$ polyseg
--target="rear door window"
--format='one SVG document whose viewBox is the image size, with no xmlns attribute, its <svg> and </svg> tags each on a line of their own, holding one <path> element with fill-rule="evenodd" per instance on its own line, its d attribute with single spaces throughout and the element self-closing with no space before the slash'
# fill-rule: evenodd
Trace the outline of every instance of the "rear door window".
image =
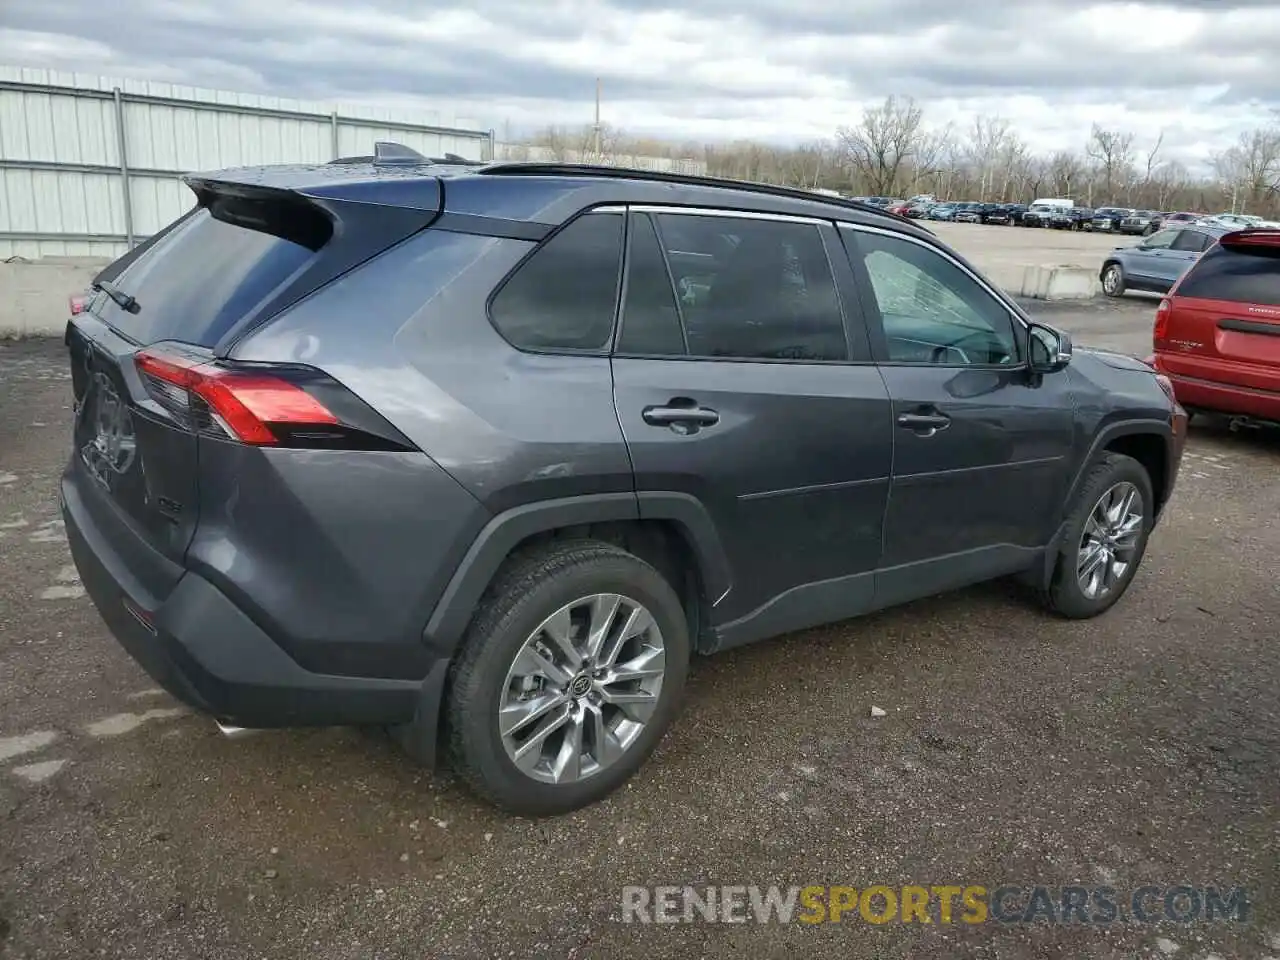
<svg viewBox="0 0 1280 960">
<path fill-rule="evenodd" d="M 819 227 L 812 223 L 712 215 L 661 213 L 653 217 L 675 288 L 689 352 L 691 356 L 749 360 L 842 361 L 849 357 L 842 312 L 830 263 Z"/>
<path fill-rule="evenodd" d="M 1177 296 L 1271 306 L 1280 306 L 1280 247 L 1259 245 L 1242 247 L 1215 245 L 1199 259 L 1178 288 Z"/>
<path fill-rule="evenodd" d="M 1210 241 L 1208 235 L 1192 230 L 1183 230 L 1174 241 L 1171 246 L 1173 250 L 1198 253 L 1205 251 Z"/>
<path fill-rule="evenodd" d="M 288 283 L 307 266 L 332 233 L 326 218 L 313 208 L 266 212 L 260 205 L 224 204 L 196 211 L 111 280 L 124 293 L 137 298 L 137 313 L 127 312 L 105 296 L 96 297 L 93 306 L 104 321 L 137 343 L 171 340 L 212 347 L 231 327 Z"/>
</svg>

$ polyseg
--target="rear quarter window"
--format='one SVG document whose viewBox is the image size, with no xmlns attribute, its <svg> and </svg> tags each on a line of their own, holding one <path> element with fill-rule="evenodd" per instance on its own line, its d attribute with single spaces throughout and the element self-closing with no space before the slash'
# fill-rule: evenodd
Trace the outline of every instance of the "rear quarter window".
<svg viewBox="0 0 1280 960">
<path fill-rule="evenodd" d="M 600 351 L 607 347 L 612 335 L 621 268 L 624 219 L 620 213 L 602 212 L 583 214 L 537 248 L 500 287 L 490 303 L 490 319 L 496 329 L 511 345 L 524 350 L 556 352 Z"/>
<path fill-rule="evenodd" d="M 1183 280 L 1176 293 L 1180 297 L 1215 300 L 1280 307 L 1280 248 L 1259 246 L 1245 250 L 1216 245 L 1203 255 Z"/>
<path fill-rule="evenodd" d="M 223 204 L 196 212 L 138 258 L 112 281 L 124 292 L 137 298 L 138 313 L 124 311 L 108 298 L 99 297 L 94 306 L 105 321 L 132 340 L 143 343 L 172 340 L 211 347 L 238 322 L 297 276 L 329 239 L 331 228 L 318 210 L 265 211 L 259 204 Z"/>
</svg>

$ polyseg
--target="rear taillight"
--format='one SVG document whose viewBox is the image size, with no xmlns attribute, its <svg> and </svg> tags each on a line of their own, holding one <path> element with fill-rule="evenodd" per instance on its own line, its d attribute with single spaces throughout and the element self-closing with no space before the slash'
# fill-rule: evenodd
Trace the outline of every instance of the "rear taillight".
<svg viewBox="0 0 1280 960">
<path fill-rule="evenodd" d="M 89 299 L 86 295 L 76 295 L 69 298 L 69 311 L 72 316 L 76 316 L 86 311 Z"/>
<path fill-rule="evenodd" d="M 317 447 L 396 450 L 413 449 L 409 441 L 347 390 L 317 371 L 282 367 L 228 368 L 212 361 L 146 348 L 135 355 L 134 361 L 150 396 L 187 429 L 257 446 Z M 313 390 L 337 401 L 341 414 L 312 394 Z"/>
<path fill-rule="evenodd" d="M 1160 348 L 1167 338 L 1169 321 L 1172 311 L 1172 305 L 1170 300 L 1166 298 L 1161 300 L 1156 312 L 1153 333 L 1153 343 L 1156 349 Z"/>
</svg>

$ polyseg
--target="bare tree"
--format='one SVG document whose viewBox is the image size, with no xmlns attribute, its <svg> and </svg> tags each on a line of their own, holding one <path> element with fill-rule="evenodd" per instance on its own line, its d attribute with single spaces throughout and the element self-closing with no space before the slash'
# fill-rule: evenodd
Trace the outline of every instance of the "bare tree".
<svg viewBox="0 0 1280 960">
<path fill-rule="evenodd" d="M 998 159 L 1003 150 L 1010 135 L 1010 123 L 999 116 L 988 117 L 977 115 L 969 132 L 968 155 L 979 177 L 978 200 L 985 200 L 993 179 Z"/>
<path fill-rule="evenodd" d="M 1098 169 L 1103 178 L 1103 194 L 1107 203 L 1114 202 L 1117 185 L 1125 180 L 1131 165 L 1132 152 L 1134 137 L 1132 133 L 1105 130 L 1094 123 L 1087 148 L 1088 156 L 1097 163 Z"/>
<path fill-rule="evenodd" d="M 950 124 L 944 127 L 924 132 L 920 135 L 912 164 L 912 173 L 910 193 L 916 195 L 929 188 L 937 191 L 939 174 L 947 165 L 950 153 L 953 147 L 953 130 Z"/>
<path fill-rule="evenodd" d="M 1280 128 L 1273 127 L 1269 129 L 1256 129 L 1241 134 L 1236 144 L 1213 158 L 1214 168 L 1225 190 L 1230 194 L 1232 211 L 1243 212 L 1247 209 L 1256 209 L 1264 199 L 1272 198 L 1280 189 Z"/>
<path fill-rule="evenodd" d="M 861 175 L 872 192 L 877 195 L 893 195 L 897 189 L 905 166 L 913 160 L 918 150 L 923 112 L 912 98 L 899 99 L 891 95 L 878 107 L 866 109 L 858 127 L 841 127 L 837 134 L 847 162 Z"/>
<path fill-rule="evenodd" d="M 1078 154 L 1070 151 L 1059 151 L 1048 160 L 1048 177 L 1052 181 L 1054 192 L 1063 197 L 1074 197 L 1073 191 L 1079 188 L 1084 170 L 1084 165 Z"/>
<path fill-rule="evenodd" d="M 1191 181 L 1190 175 L 1185 165 L 1178 161 L 1174 160 L 1160 164 L 1154 173 L 1151 183 L 1155 200 L 1155 208 L 1163 210 L 1170 206 L 1175 196 L 1184 191 Z"/>
</svg>

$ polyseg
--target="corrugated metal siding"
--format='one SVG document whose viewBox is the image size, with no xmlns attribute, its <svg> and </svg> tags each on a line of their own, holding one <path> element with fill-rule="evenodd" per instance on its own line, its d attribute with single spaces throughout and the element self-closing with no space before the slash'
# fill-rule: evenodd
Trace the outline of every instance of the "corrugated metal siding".
<svg viewBox="0 0 1280 960">
<path fill-rule="evenodd" d="M 393 139 L 428 155 L 457 154 L 472 160 L 488 157 L 490 134 L 433 112 L 412 114 L 366 107 L 350 107 L 161 83 L 35 69 L 0 67 L 0 259 L 16 256 L 115 256 L 126 251 L 127 222 L 114 89 L 121 90 L 129 207 L 135 239 L 146 237 L 188 210 L 193 199 L 180 179 L 181 173 L 235 166 L 290 162 L 323 162 L 333 158 L 336 119 L 338 155 L 368 155 L 377 139 Z"/>
</svg>

